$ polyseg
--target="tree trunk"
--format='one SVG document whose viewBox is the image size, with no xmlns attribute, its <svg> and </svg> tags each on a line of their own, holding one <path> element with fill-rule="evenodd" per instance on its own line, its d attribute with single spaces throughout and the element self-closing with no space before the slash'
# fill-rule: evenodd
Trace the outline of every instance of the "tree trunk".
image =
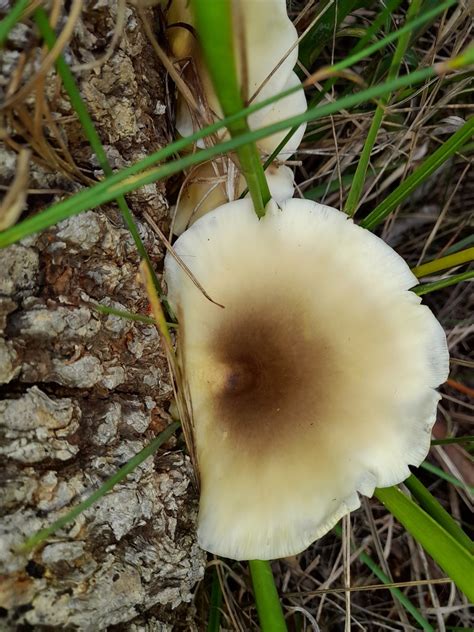
<svg viewBox="0 0 474 632">
<path fill-rule="evenodd" d="M 0 629 L 149 630 L 193 629 L 191 603 L 193 589 L 203 574 L 205 557 L 195 542 L 196 495 L 192 487 L 190 461 L 174 439 L 90 509 L 27 556 L 17 551 L 27 536 L 48 525 L 86 497 L 169 423 L 168 407 L 172 393 L 165 357 L 155 327 L 97 313 L 92 306 L 97 303 L 146 314 L 147 298 L 137 274 L 139 261 L 134 244 L 114 204 L 71 218 L 0 253 L 0 380 L 3 385 L 0 405 L 1 507 L 0 563 L 3 575 L 0 592 Z M 107 62 L 75 74 L 114 169 L 129 164 L 164 145 L 171 136 L 163 70 L 147 40 L 137 10 L 118 4 L 126 20 L 116 48 Z M 33 92 L 21 106 L 31 122 L 42 109 L 41 135 L 21 117 L 20 107 L 6 113 L 8 137 L 0 151 L 1 184 L 10 185 L 16 168 L 12 142 L 35 147 L 30 168 L 28 211 L 36 211 L 101 175 L 56 74 L 50 71 L 41 92 Z M 100 1 L 85 6 L 65 54 L 70 65 L 91 61 L 105 54 L 118 21 L 116 4 Z M 147 186 L 128 198 L 150 257 L 159 272 L 164 249 L 148 226 L 138 219 L 145 209 L 164 227 L 169 213 L 163 184 Z M 24 79 L 28 78 L 29 61 L 39 58 L 33 23 L 15 27 L 1 60 L 0 77 L 7 86 L 24 53 L 27 60 Z M 147 9 L 146 16 L 155 25 L 155 14 Z"/>
</svg>

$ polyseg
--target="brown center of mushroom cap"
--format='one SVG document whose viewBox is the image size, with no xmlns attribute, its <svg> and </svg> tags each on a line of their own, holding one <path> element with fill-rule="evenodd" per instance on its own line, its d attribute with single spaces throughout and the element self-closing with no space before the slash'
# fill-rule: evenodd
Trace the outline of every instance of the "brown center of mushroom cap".
<svg viewBox="0 0 474 632">
<path fill-rule="evenodd" d="M 278 303 L 276 310 L 249 308 L 234 310 L 231 317 L 229 309 L 221 322 L 212 344 L 210 354 L 218 368 L 214 381 L 213 412 L 219 427 L 230 439 L 240 445 L 260 450 L 265 446 L 283 444 L 298 428 L 317 425 L 322 417 L 325 400 L 324 394 L 330 363 L 328 348 L 314 331 L 301 331 L 302 319 L 301 314 L 286 312 Z"/>
<path fill-rule="evenodd" d="M 243 357 L 237 359 L 231 364 L 227 366 L 223 376 L 221 395 L 224 395 L 229 398 L 235 397 L 242 398 L 245 393 L 249 393 L 258 388 L 258 384 L 260 377 L 260 369 L 255 363 L 253 358 L 247 358 Z"/>
</svg>

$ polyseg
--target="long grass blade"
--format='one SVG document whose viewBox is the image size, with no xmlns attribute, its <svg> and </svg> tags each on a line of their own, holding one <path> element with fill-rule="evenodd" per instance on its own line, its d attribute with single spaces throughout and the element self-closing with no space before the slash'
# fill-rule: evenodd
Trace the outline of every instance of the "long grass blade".
<svg viewBox="0 0 474 632">
<path fill-rule="evenodd" d="M 354 65 L 363 59 L 384 48 L 394 41 L 408 33 L 412 33 L 417 28 L 434 19 L 437 15 L 457 2 L 457 0 L 446 0 L 430 10 L 424 13 L 399 29 L 389 34 L 367 47 L 366 44 L 372 40 L 374 36 L 396 8 L 401 4 L 401 0 L 392 0 L 377 17 L 367 31 L 365 35 L 344 59 L 331 66 L 332 71 L 336 74 Z M 315 107 L 337 81 L 337 75 L 325 81 L 322 90 L 316 93 L 309 102 L 308 108 Z M 294 126 L 288 133 L 265 162 L 264 168 L 268 167 L 297 130 L 299 126 Z"/>
<path fill-rule="evenodd" d="M 133 179 L 129 177 L 186 148 L 198 140 L 216 132 L 243 116 L 248 115 L 300 89 L 296 87 L 259 103 L 250 106 L 241 112 L 215 123 L 148 156 L 127 168 L 123 169 L 101 183 L 51 207 L 39 215 L 28 219 L 0 234 L 0 247 L 4 247 L 40 230 L 44 229 L 61 220 L 110 200 L 120 193 L 129 192 L 160 178 L 156 172 L 151 178 L 148 174 Z M 248 142 L 260 139 L 292 126 L 332 114 L 341 109 L 353 107 L 369 99 L 378 98 L 396 89 L 419 83 L 440 72 L 459 65 L 458 59 L 462 59 L 462 63 L 469 64 L 474 60 L 474 50 L 469 49 L 468 53 L 459 56 L 440 65 L 430 67 L 416 71 L 390 82 L 370 88 L 354 95 L 348 95 L 336 102 L 310 109 L 305 113 L 257 130 L 207 149 L 192 157 L 190 163 L 183 159 L 174 163 L 175 168 L 164 173 L 163 177 L 173 174 L 182 169 L 234 149 Z M 121 191 L 114 190 L 114 195 L 97 195 L 105 188 L 128 178 L 130 186 L 124 186 Z"/>
<path fill-rule="evenodd" d="M 367 170 L 369 163 L 371 154 L 383 120 L 387 104 L 388 104 L 392 95 L 389 94 L 382 98 L 376 108 L 358 161 L 356 170 L 348 196 L 343 210 L 350 216 L 354 216 L 359 204 L 366 179 Z M 405 32 L 398 40 L 395 52 L 391 61 L 388 73 L 388 79 L 395 78 L 398 74 L 403 59 L 408 47 L 410 40 L 410 32 Z M 407 22 L 414 18 L 420 9 L 423 0 L 413 0 L 410 5 L 407 14 Z"/>
<path fill-rule="evenodd" d="M 18 0 L 11 9 L 8 13 L 0 22 L 0 48 L 4 46 L 5 43 L 11 30 L 20 19 L 24 11 L 28 6 L 30 0 Z"/>
<path fill-rule="evenodd" d="M 133 457 L 112 476 L 100 487 L 87 498 L 72 509 L 60 518 L 47 527 L 38 531 L 25 541 L 22 547 L 22 551 L 27 551 L 36 547 L 57 531 L 73 521 L 83 512 L 92 506 L 118 483 L 124 479 L 145 460 L 150 457 L 153 453 L 171 437 L 181 424 L 177 421 L 173 422 L 142 450 Z"/>
<path fill-rule="evenodd" d="M 208 619 L 207 632 L 220 632 L 221 610 L 223 596 L 218 573 L 217 568 L 213 566 L 212 573 L 212 579 L 210 601 L 209 617 Z"/>
<path fill-rule="evenodd" d="M 93 310 L 105 315 L 109 315 L 116 316 L 123 319 L 150 325 L 158 325 L 154 318 L 141 314 L 124 310 L 123 310 L 100 304 L 88 303 L 87 305 L 93 309 Z M 167 322 L 167 328 L 176 328 L 178 327 L 177 323 Z"/>
<path fill-rule="evenodd" d="M 427 471 L 448 482 L 458 488 L 463 489 L 469 493 L 474 495 L 474 487 L 469 485 L 450 474 L 433 464 L 425 460 L 419 467 Z"/>
<path fill-rule="evenodd" d="M 449 247 L 447 251 L 446 250 L 447 254 L 452 254 L 473 245 L 474 243 L 474 233 L 457 242 Z M 463 149 L 463 154 L 466 150 L 468 144 L 466 144 Z"/>
<path fill-rule="evenodd" d="M 83 100 L 73 75 L 63 56 L 59 55 L 56 61 L 56 67 L 72 105 L 80 121 L 87 139 L 92 148 L 105 175 L 110 177 L 113 172 L 98 134 L 86 105 Z M 151 272 L 154 284 L 158 293 L 162 295 L 161 287 L 145 247 L 142 241 L 131 211 L 123 195 L 117 195 L 116 200 L 127 227 L 131 234 L 140 257 L 146 261 Z M 34 13 L 34 17 L 39 30 L 48 47 L 52 49 L 56 41 L 56 36 L 50 25 L 46 11 L 40 7 Z"/>
<path fill-rule="evenodd" d="M 423 547 L 426 551 L 449 576 L 471 601 L 474 601 L 474 583 L 472 579 L 474 575 L 474 557 L 462 546 L 442 527 L 418 505 L 396 487 L 376 489 L 375 495 L 406 529 Z"/>
<path fill-rule="evenodd" d="M 400 602 L 406 610 L 417 622 L 421 627 L 421 629 L 427 632 L 435 632 L 433 627 L 431 625 L 423 616 L 412 602 L 399 588 L 387 586 L 387 589 L 391 592 L 392 596 Z M 358 554 L 359 560 L 367 566 L 372 572 L 376 576 L 385 584 L 391 584 L 392 580 L 376 563 L 368 554 L 363 551 Z M 332 529 L 340 537 L 342 537 L 342 530 L 339 524 Z"/>
<path fill-rule="evenodd" d="M 244 106 L 237 77 L 232 30 L 232 6 L 230 0 L 221 0 L 217 3 L 210 3 L 206 0 L 193 0 L 197 28 L 207 65 L 224 114 L 230 116 L 242 110 Z M 276 632 L 287 629 L 286 627 L 269 562 L 250 561 L 250 568 L 254 585 L 255 601 L 263 632 L 269 631 Z M 249 190 L 257 217 L 265 216 L 265 207 L 271 196 L 255 142 L 251 141 L 237 148 L 240 165 Z M 245 117 L 230 124 L 228 128 L 232 138 L 238 138 L 250 131 Z"/>
<path fill-rule="evenodd" d="M 429 283 L 424 284 L 414 287 L 413 291 L 419 296 L 451 286 L 456 285 L 462 282 L 467 281 L 474 279 L 474 270 L 473 270 L 455 275 Z"/>
<path fill-rule="evenodd" d="M 474 116 L 465 122 L 457 131 L 425 160 L 419 167 L 414 170 L 410 176 L 385 198 L 383 202 L 372 211 L 361 223 L 362 227 L 372 230 L 379 224 L 404 200 L 443 164 L 452 156 L 461 149 L 463 145 L 471 139 L 474 133 Z"/>
<path fill-rule="evenodd" d="M 437 73 L 439 67 L 432 66 L 411 73 L 380 85 L 373 86 L 358 93 L 349 95 L 338 101 L 325 104 L 301 114 L 244 134 L 161 166 L 141 173 L 140 172 L 186 147 L 191 143 L 216 131 L 244 113 L 250 113 L 261 108 L 263 103 L 273 102 L 274 99 L 251 106 L 240 113 L 216 123 L 186 138 L 175 142 L 107 178 L 103 181 L 63 201 L 59 202 L 37 215 L 27 219 L 0 234 L 0 247 L 5 247 L 27 236 L 45 229 L 64 219 L 109 201 L 152 182 L 162 179 L 189 167 L 233 150 L 249 142 L 261 139 L 295 125 L 325 117 L 342 109 L 351 107 L 382 96 L 396 89 L 420 83 Z M 456 148 L 462 145 L 457 135 Z"/>
<path fill-rule="evenodd" d="M 262 632 L 287 632 L 287 628 L 285 620 L 274 581 L 271 567 L 269 561 L 255 560 L 250 560 L 249 565 L 257 608 L 260 624 Z"/>
<path fill-rule="evenodd" d="M 441 439 L 436 439 L 431 441 L 431 446 L 438 445 L 461 444 L 465 443 L 469 444 L 474 442 L 474 435 L 466 435 L 468 436 L 453 437 L 449 437 Z"/>
<path fill-rule="evenodd" d="M 91 304 L 91 308 L 98 312 L 106 315 L 110 315 L 140 323 L 152 325 L 156 325 L 155 319 L 142 314 L 134 313 L 124 310 L 117 309 L 112 307 L 99 304 Z M 168 323 L 168 327 L 171 325 Z"/>
<path fill-rule="evenodd" d="M 426 620 L 413 603 L 402 591 L 394 587 L 387 588 L 392 594 L 403 606 L 407 612 L 411 614 L 415 621 L 419 624 L 421 629 L 427 632 L 435 632 L 433 626 Z M 389 584 L 391 580 L 367 553 L 361 551 L 359 558 L 372 572 L 376 576 L 384 583 Z"/>
<path fill-rule="evenodd" d="M 244 105 L 238 80 L 234 51 L 232 4 L 230 0 L 222 0 L 210 3 L 206 0 L 193 0 L 192 4 L 195 14 L 197 30 L 209 73 L 212 79 L 215 91 L 225 116 L 230 116 L 243 110 Z M 265 207 L 271 196 L 255 142 L 251 141 L 237 148 L 241 170 L 246 180 L 257 216 L 262 217 L 265 213 Z M 228 128 L 232 137 L 237 137 L 250 131 L 245 117 L 228 124 Z"/>
<path fill-rule="evenodd" d="M 474 554 L 474 543 L 464 531 L 460 527 L 452 517 L 442 506 L 438 501 L 421 482 L 416 476 L 412 475 L 403 482 L 423 509 L 471 554 Z"/>
<path fill-rule="evenodd" d="M 474 247 L 459 251 L 453 254 L 433 260 L 413 268 L 412 271 L 418 278 L 432 274 L 437 272 L 473 261 L 474 261 Z"/>
</svg>

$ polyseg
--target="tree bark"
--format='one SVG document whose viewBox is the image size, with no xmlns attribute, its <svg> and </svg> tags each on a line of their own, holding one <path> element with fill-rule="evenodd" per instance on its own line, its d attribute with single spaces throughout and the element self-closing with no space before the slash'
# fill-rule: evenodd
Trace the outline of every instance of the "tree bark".
<svg viewBox="0 0 474 632">
<path fill-rule="evenodd" d="M 0 406 L 0 565 L 3 575 L 0 592 L 0 629 L 143 630 L 192 629 L 192 591 L 203 574 L 205 557 L 195 541 L 196 499 L 189 460 L 175 438 L 90 509 L 26 557 L 17 550 L 27 536 L 48 525 L 86 497 L 169 423 L 168 406 L 173 393 L 163 351 L 155 327 L 97 313 L 92 306 L 97 303 L 146 314 L 148 301 L 137 274 L 139 261 L 133 241 L 114 204 L 73 217 L 0 253 L 0 381 L 3 385 Z M 77 74 L 79 84 L 114 169 L 132 163 L 166 143 L 170 135 L 169 108 L 165 95 L 164 71 L 156 59 L 136 10 L 127 6 L 119 44 L 107 62 Z M 28 211 L 34 211 L 79 188 L 82 183 L 101 175 L 56 74 L 49 73 L 44 88 L 54 121 L 44 117 L 41 129 L 48 147 L 42 155 L 36 147 L 30 167 L 30 188 L 43 192 L 28 195 Z M 99 58 L 106 50 L 117 22 L 117 5 L 100 1 L 85 7 L 65 55 L 72 66 Z M 148 226 L 139 219 L 145 209 L 164 227 L 169 219 L 165 189 L 161 183 L 147 186 L 127 199 L 138 220 L 141 235 L 157 271 L 162 266 L 163 247 Z M 0 69 L 5 87 L 24 50 L 29 60 L 39 52 L 31 49 L 34 26 L 18 25 L 11 35 Z M 11 184 L 16 160 L 8 141 L 0 148 L 1 184 Z M 9 138 L 20 135 L 19 112 L 10 112 L 7 119 Z M 23 104 L 32 118 L 39 107 L 37 93 Z M 71 165 L 53 130 L 55 120 L 72 159 Z M 62 172 L 52 166 L 50 156 L 57 156 Z M 156 14 L 147 9 L 147 18 L 155 23 Z"/>
</svg>

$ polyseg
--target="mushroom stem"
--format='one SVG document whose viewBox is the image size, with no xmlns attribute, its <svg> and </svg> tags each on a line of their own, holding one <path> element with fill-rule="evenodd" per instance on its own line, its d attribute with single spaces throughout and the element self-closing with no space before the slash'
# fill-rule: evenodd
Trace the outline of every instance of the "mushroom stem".
<svg viewBox="0 0 474 632">
<path fill-rule="evenodd" d="M 192 4 L 200 43 L 207 68 L 211 77 L 214 89 L 225 116 L 231 116 L 244 108 L 244 103 L 241 95 L 234 52 L 232 4 L 230 0 L 222 0 L 210 3 L 206 0 L 193 0 Z M 255 142 L 251 142 L 240 147 L 237 151 L 242 172 L 246 180 L 255 211 L 258 217 L 263 217 L 265 213 L 265 208 L 271 196 Z M 249 131 L 246 117 L 229 124 L 228 130 L 233 138 Z"/>
</svg>

